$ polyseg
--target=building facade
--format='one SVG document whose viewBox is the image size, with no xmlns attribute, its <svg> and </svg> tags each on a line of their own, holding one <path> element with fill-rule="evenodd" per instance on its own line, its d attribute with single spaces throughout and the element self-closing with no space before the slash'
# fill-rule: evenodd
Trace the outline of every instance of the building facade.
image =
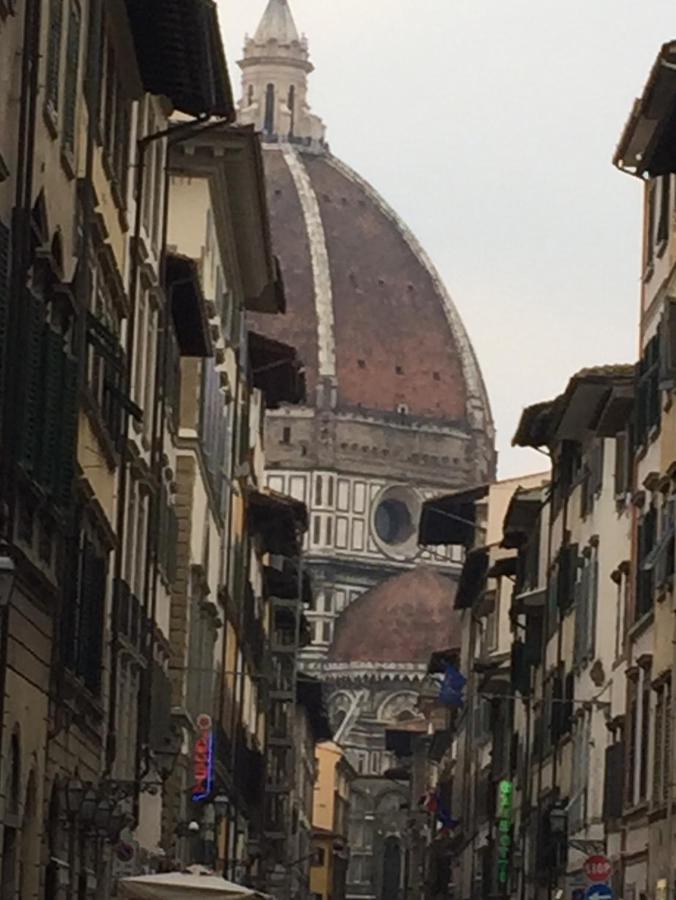
<svg viewBox="0 0 676 900">
<path fill-rule="evenodd" d="M 304 399 L 304 382 L 293 348 L 251 330 L 245 315 L 273 316 L 284 310 L 284 289 L 272 251 L 260 144 L 252 128 L 238 128 L 214 3 L 165 3 L 32 1 L 1 5 L 0 168 L 0 527 L 3 592 L 0 619 L 0 892 L 8 900 L 116 897 L 121 877 L 199 862 L 261 887 L 276 863 L 266 843 L 264 792 L 269 761 L 269 675 L 265 665 L 273 624 L 273 596 L 287 556 L 298 569 L 307 516 L 303 503 L 271 495 L 264 483 L 264 411 Z M 306 731 L 304 759 L 314 760 L 314 741 L 327 737 L 321 716 Z M 309 847 L 313 766 L 302 782 L 304 825 Z M 302 590 L 286 588 L 301 617 Z M 294 836 L 291 801 L 284 825 Z"/>
</svg>

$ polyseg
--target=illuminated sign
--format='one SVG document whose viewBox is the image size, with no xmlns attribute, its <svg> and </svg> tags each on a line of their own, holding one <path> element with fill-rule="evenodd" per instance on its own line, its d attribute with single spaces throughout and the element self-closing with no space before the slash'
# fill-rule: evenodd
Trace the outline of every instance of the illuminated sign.
<svg viewBox="0 0 676 900">
<path fill-rule="evenodd" d="M 498 788 L 497 821 L 497 878 L 498 886 L 506 889 L 508 885 L 512 844 L 512 818 L 513 786 L 512 781 L 500 781 Z"/>
<path fill-rule="evenodd" d="M 197 724 L 199 736 L 195 744 L 193 756 L 194 764 L 194 785 L 191 799 L 196 803 L 203 802 L 210 797 L 214 789 L 214 737 L 212 727 L 212 721 L 210 716 L 203 714 L 198 717 Z"/>
</svg>

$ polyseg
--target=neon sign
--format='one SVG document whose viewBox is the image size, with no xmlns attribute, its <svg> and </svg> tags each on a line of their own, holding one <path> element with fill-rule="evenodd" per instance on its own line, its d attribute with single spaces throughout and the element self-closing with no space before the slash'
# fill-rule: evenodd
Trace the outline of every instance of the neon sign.
<svg viewBox="0 0 676 900">
<path fill-rule="evenodd" d="M 214 789 L 214 737 L 212 727 L 212 721 L 210 716 L 203 714 L 198 717 L 197 724 L 199 736 L 195 744 L 193 755 L 195 780 L 192 795 L 192 801 L 196 803 L 203 802 L 210 797 Z"/>
<path fill-rule="evenodd" d="M 498 885 L 506 889 L 509 881 L 510 860 L 512 845 L 512 817 L 513 785 L 511 781 L 502 780 L 498 787 L 497 832 L 497 877 Z"/>
</svg>

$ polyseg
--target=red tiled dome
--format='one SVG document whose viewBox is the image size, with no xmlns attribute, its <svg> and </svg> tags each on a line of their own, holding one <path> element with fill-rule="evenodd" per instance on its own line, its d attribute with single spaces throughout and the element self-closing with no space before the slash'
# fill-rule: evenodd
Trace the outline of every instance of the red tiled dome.
<svg viewBox="0 0 676 900">
<path fill-rule="evenodd" d="M 475 431 L 490 431 L 491 415 L 480 371 L 464 327 L 434 268 L 409 230 L 370 186 L 329 152 L 265 143 L 264 153 L 273 243 L 281 264 L 287 295 L 287 315 L 271 317 L 253 316 L 256 329 L 296 347 L 307 371 L 308 402 L 314 405 L 317 385 L 332 367 L 337 388 L 336 409 L 391 414 L 405 406 L 411 417 L 468 425 Z"/>
<path fill-rule="evenodd" d="M 459 648 L 461 635 L 459 614 L 454 610 L 455 583 L 429 567 L 421 567 L 389 579 L 362 595 L 345 610 L 338 620 L 328 656 L 328 663 L 427 663 L 431 654 L 440 648 Z"/>
</svg>

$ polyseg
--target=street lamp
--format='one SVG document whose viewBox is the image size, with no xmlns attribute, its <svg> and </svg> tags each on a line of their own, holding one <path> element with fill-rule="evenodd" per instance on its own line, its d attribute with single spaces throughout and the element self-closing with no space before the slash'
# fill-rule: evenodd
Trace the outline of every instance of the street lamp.
<svg viewBox="0 0 676 900">
<path fill-rule="evenodd" d="M 550 811 L 549 816 L 550 829 L 552 834 L 560 837 L 565 835 L 567 831 L 567 827 L 568 817 L 566 808 L 564 804 L 557 802 Z"/>
<path fill-rule="evenodd" d="M 97 792 L 90 784 L 85 791 L 79 811 L 79 818 L 83 825 L 90 825 L 94 823 L 99 802 L 99 798 Z"/>
<path fill-rule="evenodd" d="M 85 787 L 80 779 L 76 777 L 68 782 L 65 791 L 66 808 L 69 814 L 73 817 L 77 815 L 81 808 L 85 792 Z"/>
</svg>

